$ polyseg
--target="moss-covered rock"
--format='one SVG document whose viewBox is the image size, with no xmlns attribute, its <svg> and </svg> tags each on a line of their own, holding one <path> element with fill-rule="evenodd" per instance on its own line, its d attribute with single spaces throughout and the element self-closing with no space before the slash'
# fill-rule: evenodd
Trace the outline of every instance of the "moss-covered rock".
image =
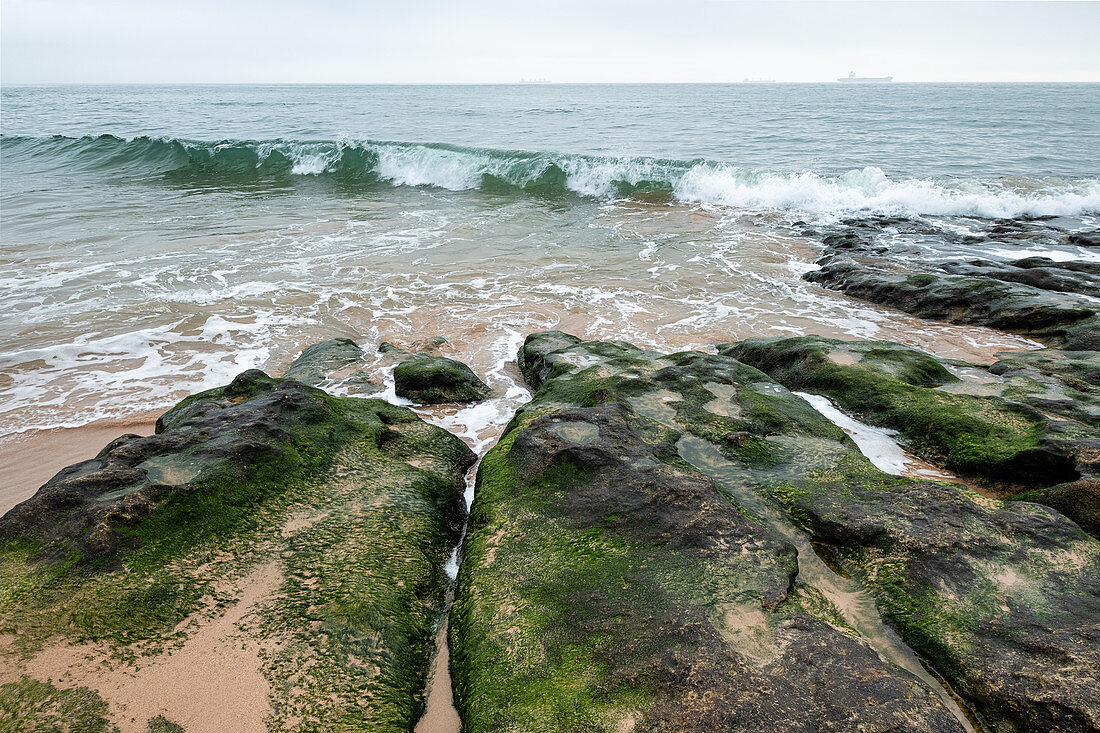
<svg viewBox="0 0 1100 733">
<path fill-rule="evenodd" d="M 421 404 L 432 404 L 456 402 L 470 402 L 483 400 L 491 394 L 491 389 L 466 365 L 461 362 L 440 356 L 415 356 L 399 363 L 394 369 L 395 389 L 397 395 Z"/>
<path fill-rule="evenodd" d="M 719 352 L 757 367 L 787 387 L 826 395 L 840 406 L 870 423 L 899 431 L 914 452 L 964 475 L 1011 487 L 1040 487 L 1077 479 L 1081 472 L 1065 446 L 1048 441 L 1050 420 L 1037 410 L 996 395 L 969 394 L 937 387 L 960 381 L 937 358 L 896 344 L 877 342 L 845 342 L 817 337 L 800 337 L 784 339 L 751 339 L 734 344 L 719 344 Z"/>
<path fill-rule="evenodd" d="M 1090 731 L 1100 726 L 1100 543 L 1056 511 L 1036 504 L 967 498 L 955 487 L 900 479 L 872 484 L 857 476 L 819 473 L 793 481 L 776 493 L 818 542 L 828 546 L 848 571 L 861 577 L 874 592 L 885 617 L 953 686 L 980 710 L 995 731 Z"/>
<path fill-rule="evenodd" d="M 519 354 L 524 376 L 540 389 L 481 464 L 451 619 L 452 668 L 457 703 L 467 731 L 850 729 L 960 730 L 958 722 L 923 680 L 884 661 L 812 579 L 811 562 L 828 572 L 780 512 L 762 503 L 750 487 L 754 482 L 775 483 L 819 463 L 850 459 L 868 466 L 841 431 L 757 370 L 725 357 L 693 352 L 663 356 L 622 343 L 583 342 L 564 333 L 531 335 Z M 717 459 L 735 467 L 736 477 L 722 487 L 684 458 L 686 444 L 711 446 Z"/>
<path fill-rule="evenodd" d="M 284 376 L 311 386 L 318 386 L 333 373 L 362 361 L 365 352 L 352 340 L 347 338 L 336 338 L 308 346 L 287 368 Z"/>
<path fill-rule="evenodd" d="M 806 274 L 805 279 L 867 301 L 889 306 L 922 317 L 955 323 L 986 326 L 1027 334 L 1063 348 L 1075 350 L 1100 350 L 1100 317 L 1093 301 L 1081 295 L 1048 290 L 1019 282 L 1008 282 L 990 277 L 953 275 L 927 272 L 900 272 L 875 261 L 836 256 L 822 260 L 822 268 Z"/>
<path fill-rule="evenodd" d="M 1082 423 L 1100 430 L 1100 351 L 1065 351 L 1054 349 L 1043 350 L 1003 355 L 1002 359 L 989 367 L 989 372 L 1004 379 L 1006 387 L 1003 393 L 1005 397 L 1028 404 L 1047 413 Z"/>
<path fill-rule="evenodd" d="M 272 684 L 273 729 L 410 730 L 422 709 L 424 684 L 447 583 L 442 567 L 464 520 L 463 475 L 475 457 L 459 439 L 423 421 L 410 410 L 376 400 L 336 398 L 292 380 L 278 380 L 250 370 L 225 387 L 189 397 L 160 418 L 155 436 L 120 438 L 93 459 L 64 469 L 35 495 L 0 519 L 0 625 L 15 636 L 3 653 L 20 658 L 51 644 L 89 640 L 108 645 L 119 659 L 165 654 L 207 619 L 236 601 L 224 588 L 262 564 L 274 563 L 279 573 L 277 588 L 256 611 L 261 619 L 247 632 L 269 650 L 261 670 Z"/>
</svg>

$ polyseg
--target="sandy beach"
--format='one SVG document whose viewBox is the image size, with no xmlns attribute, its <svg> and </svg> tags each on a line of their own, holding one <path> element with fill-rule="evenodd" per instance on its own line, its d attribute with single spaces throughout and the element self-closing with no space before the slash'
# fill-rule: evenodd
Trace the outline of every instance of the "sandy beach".
<svg viewBox="0 0 1100 733">
<path fill-rule="evenodd" d="M 155 417 L 151 415 L 124 422 L 96 423 L 78 427 L 26 432 L 9 438 L 0 443 L 0 476 L 4 477 L 0 489 L 0 515 L 31 496 L 61 469 L 69 465 L 95 457 L 109 442 L 124 434 L 152 435 L 154 431 Z"/>
</svg>

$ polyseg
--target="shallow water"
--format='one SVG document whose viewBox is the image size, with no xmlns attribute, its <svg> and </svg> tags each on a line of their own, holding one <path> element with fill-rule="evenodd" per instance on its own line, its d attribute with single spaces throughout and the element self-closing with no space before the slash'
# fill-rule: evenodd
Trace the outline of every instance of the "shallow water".
<svg viewBox="0 0 1100 733">
<path fill-rule="evenodd" d="M 498 344 L 533 331 L 557 327 L 590 338 L 620 338 L 670 351 L 752 336 L 801 334 L 890 339 L 945 356 L 988 362 L 998 350 L 1035 347 L 1030 341 L 991 331 L 934 324 L 841 296 L 800 280 L 820 254 L 819 232 L 841 220 L 893 214 L 907 223 L 881 235 L 899 258 L 983 257 L 1005 260 L 1037 251 L 1062 260 L 1100 257 L 1066 241 L 1069 233 L 1096 228 L 1100 212 L 1100 135 L 1091 124 L 1100 108 L 1097 85 L 888 85 L 856 89 L 830 85 L 491 86 L 487 87 L 4 87 L 0 235 L 0 435 L 160 411 L 188 393 L 224 383 L 246 367 L 278 373 L 305 345 L 334 336 L 351 336 L 370 351 L 384 340 L 402 343 L 439 334 L 483 376 L 499 364 Z M 994 218 L 1051 214 L 1025 242 L 989 236 Z"/>
</svg>

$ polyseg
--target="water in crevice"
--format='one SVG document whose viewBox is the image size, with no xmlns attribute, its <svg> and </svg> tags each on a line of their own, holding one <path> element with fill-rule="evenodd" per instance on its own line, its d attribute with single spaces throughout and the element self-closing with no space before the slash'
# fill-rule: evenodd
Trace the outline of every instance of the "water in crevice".
<svg viewBox="0 0 1100 733">
<path fill-rule="evenodd" d="M 817 588 L 834 604 L 845 620 L 883 660 L 910 673 L 938 695 L 964 728 L 971 733 L 983 733 L 973 722 L 975 716 L 947 686 L 929 672 L 920 658 L 881 618 L 873 598 L 856 579 L 843 577 L 828 566 L 812 545 L 808 536 L 793 525 L 786 515 L 754 491 L 751 485 L 746 482 L 743 467 L 725 458 L 714 444 L 695 436 L 685 435 L 677 443 L 678 454 L 693 466 L 714 479 L 719 485 L 738 505 L 796 547 L 798 555 L 798 574 L 802 581 Z"/>
<path fill-rule="evenodd" d="M 864 455 L 877 469 L 893 475 L 955 483 L 963 483 L 960 478 L 909 453 L 894 439 L 898 431 L 872 426 L 861 422 L 840 410 L 827 397 L 796 391 L 795 395 L 804 399 L 816 410 L 850 436 Z"/>
<path fill-rule="evenodd" d="M 521 382 L 511 362 L 523 341 L 524 334 L 517 330 L 507 330 L 492 344 L 493 364 L 482 376 L 494 392 L 487 400 L 463 406 L 418 406 L 395 396 L 393 381 L 393 367 L 383 371 L 384 399 L 406 403 L 427 422 L 442 427 L 465 441 L 478 458 L 465 475 L 464 499 L 467 513 L 472 505 L 477 471 L 484 456 L 495 443 L 518 408 L 531 399 L 531 393 Z M 466 526 L 443 568 L 450 581 L 445 606 L 436 635 L 436 648 L 428 678 L 426 709 L 414 730 L 418 733 L 458 733 L 461 728 L 461 720 L 455 707 L 449 668 L 448 621 L 461 559 L 460 552 L 466 531 Z"/>
</svg>

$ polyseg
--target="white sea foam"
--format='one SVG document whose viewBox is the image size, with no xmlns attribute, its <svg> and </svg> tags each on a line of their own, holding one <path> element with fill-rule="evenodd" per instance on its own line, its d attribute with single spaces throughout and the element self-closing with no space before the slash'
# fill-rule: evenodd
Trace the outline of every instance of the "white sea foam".
<svg viewBox="0 0 1100 733">
<path fill-rule="evenodd" d="M 895 440 L 898 431 L 871 426 L 856 420 L 838 409 L 826 397 L 802 392 L 793 392 L 798 396 L 809 402 L 811 406 L 849 435 L 871 463 L 881 470 L 892 475 L 924 478 L 940 480 L 952 480 L 956 478 L 952 474 L 939 470 L 908 454 Z"/>
<path fill-rule="evenodd" d="M 686 202 L 716 204 L 746 208 L 795 210 L 823 214 L 842 214 L 850 212 L 876 212 L 907 215 L 974 216 L 986 218 L 1073 215 L 1100 210 L 1100 181 L 1063 182 L 1045 187 L 1010 188 L 1001 183 L 970 180 L 940 181 L 921 179 L 892 180 L 878 167 L 869 167 L 832 177 L 810 172 L 787 174 L 748 171 L 734 167 L 699 164 L 690 169 L 675 185 L 676 198 Z"/>
</svg>

